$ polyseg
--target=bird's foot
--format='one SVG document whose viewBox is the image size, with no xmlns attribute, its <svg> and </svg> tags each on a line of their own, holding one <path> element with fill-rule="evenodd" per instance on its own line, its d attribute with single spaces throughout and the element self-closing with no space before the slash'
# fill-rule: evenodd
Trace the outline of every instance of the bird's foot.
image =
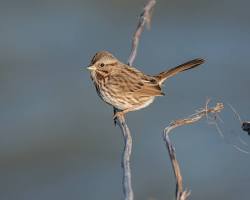
<svg viewBox="0 0 250 200">
<path fill-rule="evenodd" d="M 119 118 L 125 117 L 124 116 L 124 115 L 123 111 L 116 111 L 116 113 L 114 113 L 113 118 L 114 122 L 115 121 Z"/>
</svg>

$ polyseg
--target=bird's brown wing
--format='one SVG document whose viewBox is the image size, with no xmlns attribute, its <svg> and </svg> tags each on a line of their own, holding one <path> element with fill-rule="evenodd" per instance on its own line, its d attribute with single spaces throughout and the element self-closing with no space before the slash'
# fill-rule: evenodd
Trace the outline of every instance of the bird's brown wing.
<svg viewBox="0 0 250 200">
<path fill-rule="evenodd" d="M 140 96 L 147 96 L 145 95 L 152 96 L 161 96 L 165 94 L 161 92 L 161 89 L 158 83 L 156 78 L 149 76 L 144 74 L 138 70 L 132 67 L 125 66 L 120 70 L 113 74 L 111 76 L 109 80 L 109 84 L 113 85 L 113 87 L 115 90 L 124 94 L 129 93 L 135 93 L 139 95 Z"/>
<path fill-rule="evenodd" d="M 164 94 L 161 90 L 161 88 L 158 83 L 156 79 L 152 77 L 145 75 L 144 76 L 141 81 L 142 81 L 143 85 L 142 89 L 136 92 L 143 93 L 154 96 L 163 96 Z"/>
</svg>

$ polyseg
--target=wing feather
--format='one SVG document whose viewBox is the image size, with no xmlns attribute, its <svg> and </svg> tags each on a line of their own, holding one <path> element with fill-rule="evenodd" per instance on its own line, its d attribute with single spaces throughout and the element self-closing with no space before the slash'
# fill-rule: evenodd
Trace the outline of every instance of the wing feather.
<svg viewBox="0 0 250 200">
<path fill-rule="evenodd" d="M 161 96 L 165 94 L 161 91 L 161 88 L 156 78 L 144 74 L 138 70 L 134 68 L 126 66 L 122 66 L 120 70 L 116 70 L 115 73 L 111 73 L 111 77 L 109 79 L 108 84 L 112 85 L 113 89 L 124 94 L 129 93 L 136 93 L 143 96 L 143 95 L 156 96 Z"/>
</svg>

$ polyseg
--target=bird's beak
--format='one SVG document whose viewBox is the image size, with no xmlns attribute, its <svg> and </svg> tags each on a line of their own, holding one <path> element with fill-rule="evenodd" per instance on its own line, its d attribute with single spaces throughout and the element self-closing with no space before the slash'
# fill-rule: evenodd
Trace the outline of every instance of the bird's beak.
<svg viewBox="0 0 250 200">
<path fill-rule="evenodd" d="M 86 68 L 91 71 L 95 71 L 96 69 L 97 68 L 93 65 L 90 66 Z"/>
</svg>

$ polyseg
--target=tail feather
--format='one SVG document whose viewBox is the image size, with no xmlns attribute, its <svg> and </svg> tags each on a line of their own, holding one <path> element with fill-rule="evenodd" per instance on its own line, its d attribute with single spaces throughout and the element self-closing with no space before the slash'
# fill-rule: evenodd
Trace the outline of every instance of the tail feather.
<svg viewBox="0 0 250 200">
<path fill-rule="evenodd" d="M 197 58 L 199 59 L 195 59 L 187 62 L 171 69 L 162 72 L 157 75 L 153 76 L 158 79 L 160 85 L 167 79 L 173 76 L 174 76 L 180 72 L 188 70 L 196 67 L 205 62 L 204 59 L 203 59 Z"/>
</svg>

